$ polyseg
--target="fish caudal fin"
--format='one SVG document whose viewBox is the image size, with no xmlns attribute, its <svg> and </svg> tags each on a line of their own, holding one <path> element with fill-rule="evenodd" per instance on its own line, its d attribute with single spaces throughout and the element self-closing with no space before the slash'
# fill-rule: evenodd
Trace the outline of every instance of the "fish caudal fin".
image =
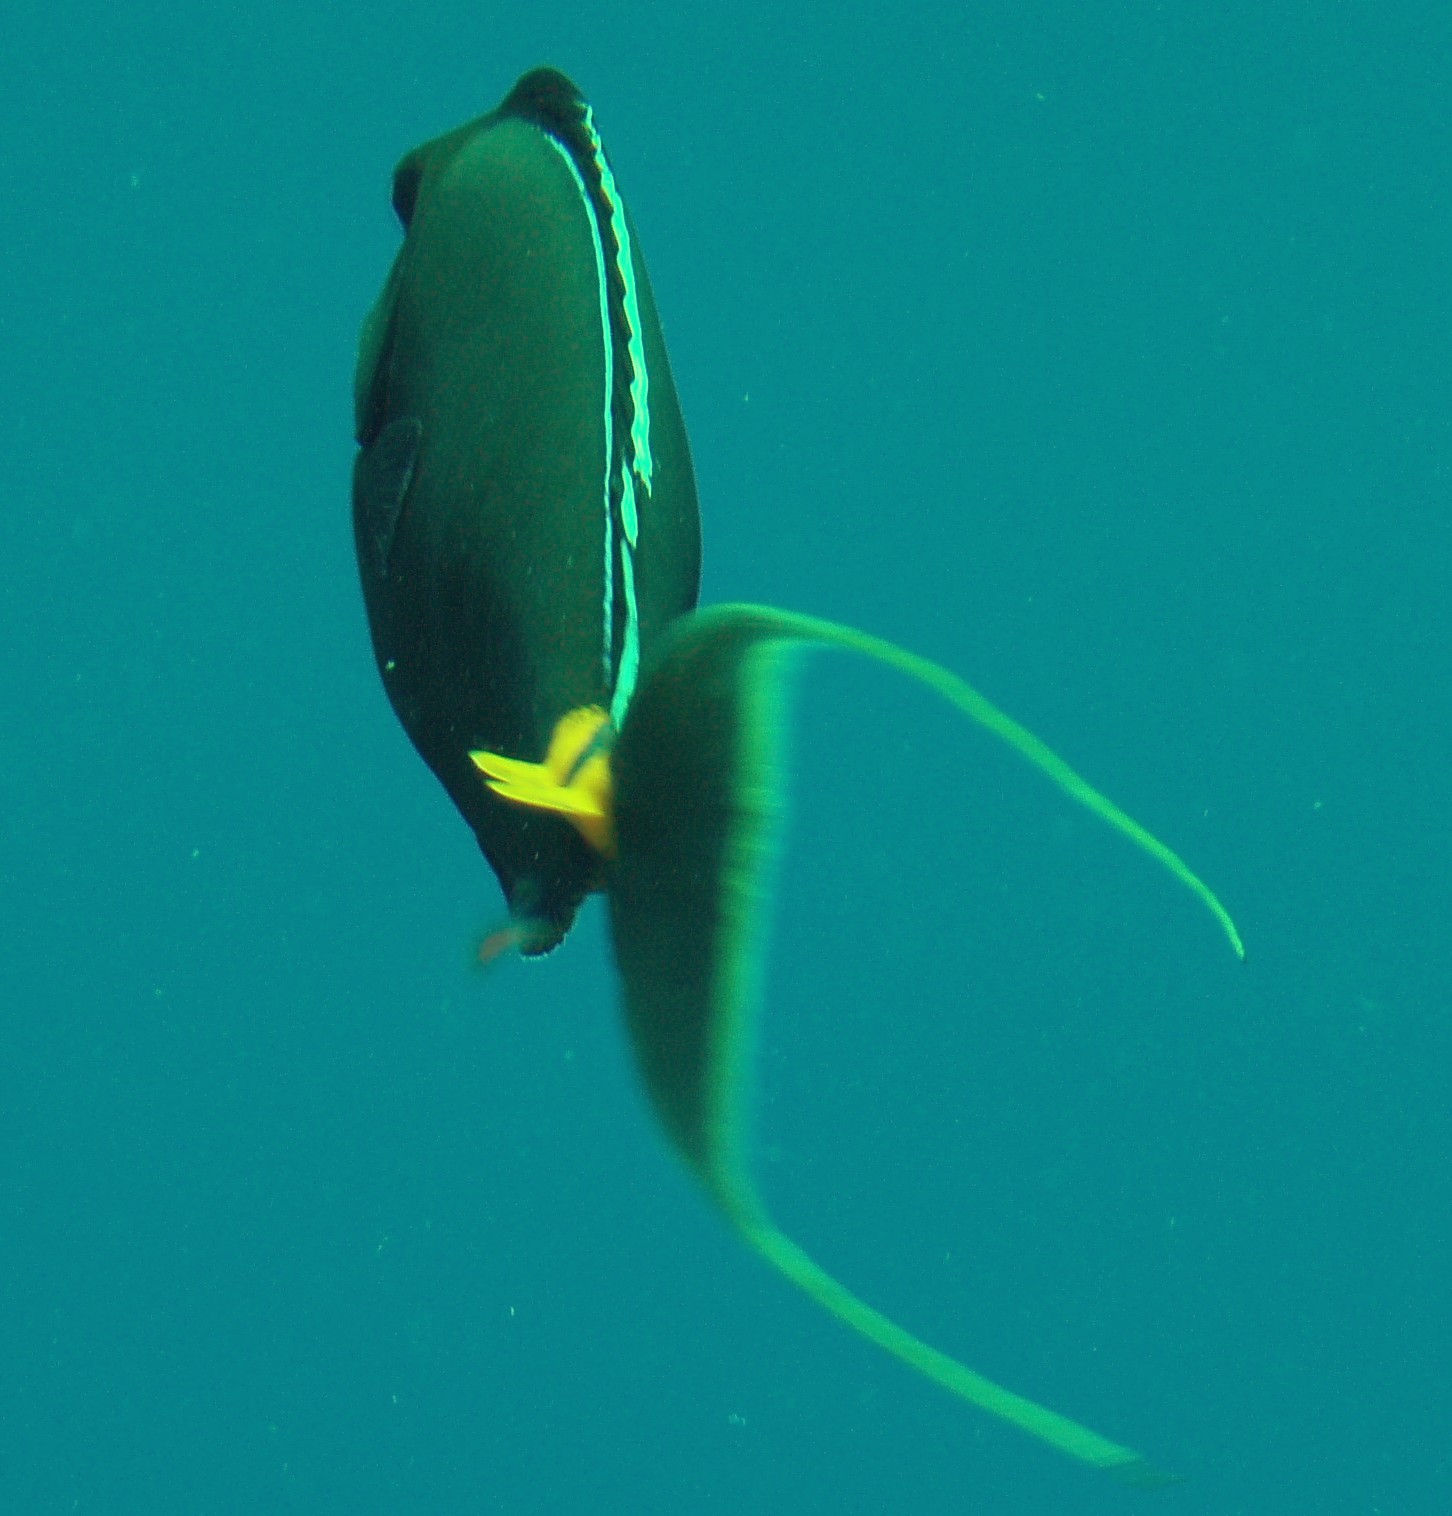
<svg viewBox="0 0 1452 1516">
<path fill-rule="evenodd" d="M 618 735 L 611 760 L 616 855 L 609 868 L 607 892 L 629 1031 L 650 1098 L 673 1143 L 738 1232 L 761 1256 L 837 1318 L 953 1393 L 1066 1453 L 1136 1486 L 1170 1482 L 1135 1452 L 1007 1390 L 926 1344 L 852 1294 L 772 1224 L 752 1182 L 747 1162 L 748 1112 L 763 939 L 768 922 L 782 800 L 780 747 L 789 673 L 801 653 L 817 648 L 843 648 L 883 662 L 929 685 L 1168 869 L 1208 907 L 1241 957 L 1239 934 L 1218 900 L 1181 860 L 1072 771 L 1046 747 L 951 673 L 893 645 L 839 625 L 761 607 L 728 604 L 684 617 L 670 629 L 646 670 Z"/>
</svg>

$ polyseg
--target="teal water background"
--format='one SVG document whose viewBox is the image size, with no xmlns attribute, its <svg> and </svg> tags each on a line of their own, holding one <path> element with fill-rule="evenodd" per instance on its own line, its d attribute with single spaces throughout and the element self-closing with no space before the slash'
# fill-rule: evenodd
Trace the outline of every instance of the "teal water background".
<svg viewBox="0 0 1452 1516">
<path fill-rule="evenodd" d="M 0 570 L 0 1511 L 23 1513 L 1091 1513 L 1432 1515 L 1452 1509 L 1448 887 L 1450 224 L 1447 12 L 1427 5 L 529 6 L 105 6 L 78 0 L 7 17 L 0 118 L 5 549 Z M 950 1400 L 824 1319 L 729 1237 L 659 1142 L 628 1067 L 599 911 L 549 963 L 476 980 L 463 969 L 470 936 L 497 916 L 493 878 L 387 710 L 369 657 L 349 529 L 350 383 L 356 332 L 396 246 L 387 175 L 403 150 L 487 108 L 534 63 L 564 67 L 591 97 L 647 253 L 692 438 L 705 518 L 707 598 L 772 601 L 871 628 L 961 670 L 1189 859 L 1235 912 L 1251 955 L 1243 969 L 1173 885 L 927 701 L 850 662 L 808 681 L 794 850 L 782 883 L 764 1050 L 763 1176 L 784 1223 L 855 1288 L 967 1362 L 1188 1476 L 1157 1497 L 1127 1494 Z"/>
</svg>

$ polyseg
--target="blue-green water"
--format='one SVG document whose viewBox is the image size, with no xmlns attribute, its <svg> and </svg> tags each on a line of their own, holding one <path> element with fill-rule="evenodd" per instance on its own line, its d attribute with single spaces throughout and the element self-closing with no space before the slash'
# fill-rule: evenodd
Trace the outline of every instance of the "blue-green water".
<svg viewBox="0 0 1452 1516">
<path fill-rule="evenodd" d="M 29 1513 L 1092 1513 L 1439 1513 L 1451 1509 L 1448 828 L 1452 207 L 1443 8 L 1340 6 L 846 6 L 106 6 L 82 0 L 7 19 L 0 125 L 5 550 L 0 571 L 0 1510 Z M 795 848 L 782 884 L 763 1057 L 762 1174 L 783 1222 L 854 1287 L 972 1365 L 1187 1474 L 1168 1494 L 1130 1496 L 922 1384 L 798 1299 L 725 1233 L 659 1143 L 628 1068 L 598 911 L 548 964 L 470 978 L 467 944 L 498 912 L 493 878 L 386 708 L 368 653 L 347 520 L 352 344 L 395 245 L 387 174 L 405 148 L 494 104 L 520 71 L 551 61 L 590 93 L 649 258 L 694 447 L 706 521 L 706 597 L 763 599 L 866 626 L 953 665 L 1038 732 L 1206 875 L 1238 917 L 1251 957 L 1240 969 L 1193 901 L 930 702 L 864 667 L 825 664 L 807 686 Z"/>
</svg>

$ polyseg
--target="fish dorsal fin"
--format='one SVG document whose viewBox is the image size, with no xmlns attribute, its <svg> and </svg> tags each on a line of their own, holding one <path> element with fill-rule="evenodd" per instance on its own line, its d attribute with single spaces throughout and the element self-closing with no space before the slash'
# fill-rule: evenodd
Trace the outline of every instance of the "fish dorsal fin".
<svg viewBox="0 0 1452 1516">
<path fill-rule="evenodd" d="M 618 725 L 636 686 L 640 659 L 640 635 L 636 588 L 636 552 L 646 520 L 655 467 L 651 438 L 650 379 L 646 359 L 640 285 L 643 276 L 637 264 L 629 218 L 589 104 L 565 76 L 551 69 L 538 69 L 523 77 L 500 107 L 499 115 L 531 122 L 544 133 L 568 163 L 591 217 L 601 284 L 601 319 L 606 338 L 606 429 L 608 438 L 605 631 L 603 656 L 612 697 L 610 716 Z"/>
</svg>

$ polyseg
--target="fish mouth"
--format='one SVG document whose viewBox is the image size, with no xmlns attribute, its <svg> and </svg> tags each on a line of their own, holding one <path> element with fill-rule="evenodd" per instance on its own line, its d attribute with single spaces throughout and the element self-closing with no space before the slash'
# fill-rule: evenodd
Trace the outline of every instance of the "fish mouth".
<svg viewBox="0 0 1452 1516">
<path fill-rule="evenodd" d="M 515 918 L 515 925 L 519 932 L 518 950 L 521 957 L 529 959 L 543 958 L 556 950 L 562 943 L 568 931 L 568 925 L 562 926 L 532 918 L 523 919 Z"/>
<path fill-rule="evenodd" d="M 516 934 L 517 951 L 524 958 L 541 958 L 555 951 L 564 941 L 574 923 L 584 895 L 574 889 L 549 889 L 536 879 L 526 878 L 518 881 L 510 893 L 508 901 L 511 922 Z"/>
</svg>

